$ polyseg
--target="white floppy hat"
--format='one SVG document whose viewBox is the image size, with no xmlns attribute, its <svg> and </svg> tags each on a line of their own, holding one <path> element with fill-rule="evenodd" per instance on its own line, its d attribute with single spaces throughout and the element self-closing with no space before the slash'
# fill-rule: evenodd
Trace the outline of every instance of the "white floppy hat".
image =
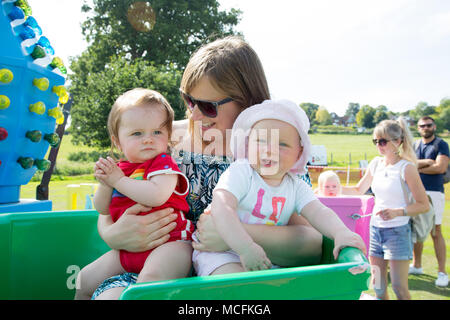
<svg viewBox="0 0 450 320">
<path fill-rule="evenodd" d="M 235 159 L 248 158 L 248 139 L 251 129 L 257 121 L 268 119 L 272 119 L 284 121 L 296 128 L 301 139 L 301 144 L 303 147 L 303 151 L 299 159 L 291 169 L 291 173 L 306 174 L 305 168 L 310 154 L 311 145 L 308 133 L 310 126 L 309 120 L 305 112 L 300 106 L 289 100 L 265 100 L 260 104 L 254 105 L 242 111 L 235 121 L 232 130 L 230 145 L 231 150 Z"/>
</svg>

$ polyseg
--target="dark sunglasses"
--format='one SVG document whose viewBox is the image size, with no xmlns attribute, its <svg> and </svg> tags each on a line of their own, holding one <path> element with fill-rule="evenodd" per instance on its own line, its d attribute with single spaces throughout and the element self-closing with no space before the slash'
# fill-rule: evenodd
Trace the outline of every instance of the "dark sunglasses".
<svg viewBox="0 0 450 320">
<path fill-rule="evenodd" d="M 419 128 L 431 128 L 433 125 L 433 123 L 428 123 L 430 124 L 426 124 L 418 125 Z"/>
<path fill-rule="evenodd" d="M 381 139 L 373 139 L 372 141 L 374 145 L 386 146 L 387 142 L 391 141 L 392 140 L 388 140 L 383 138 Z"/>
<path fill-rule="evenodd" d="M 180 93 L 183 99 L 191 111 L 195 108 L 195 105 L 197 105 L 202 114 L 207 117 L 214 118 L 217 116 L 218 112 L 217 107 L 219 106 L 227 103 L 233 101 L 233 99 L 228 97 L 222 100 L 216 102 L 212 101 L 200 100 L 195 99 L 189 95 L 185 93 L 180 89 Z"/>
</svg>

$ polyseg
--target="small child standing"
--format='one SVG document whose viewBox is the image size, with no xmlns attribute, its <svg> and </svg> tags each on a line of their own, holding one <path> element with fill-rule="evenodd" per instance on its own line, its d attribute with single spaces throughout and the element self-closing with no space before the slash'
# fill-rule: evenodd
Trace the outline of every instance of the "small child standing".
<svg viewBox="0 0 450 320">
<path fill-rule="evenodd" d="M 241 112 L 233 126 L 230 144 L 235 160 L 221 176 L 214 190 L 211 208 L 211 214 L 219 234 L 232 250 L 224 252 L 210 252 L 193 250 L 193 263 L 198 275 L 203 276 L 208 275 L 267 269 L 273 266 L 263 248 L 253 241 L 242 224 L 267 224 L 277 226 L 287 225 L 292 213 L 302 214 L 319 232 L 334 240 L 335 246 L 333 253 L 336 259 L 340 249 L 346 246 L 356 247 L 365 252 L 365 246 L 361 238 L 347 228 L 333 211 L 325 206 L 317 199 L 312 190 L 298 175 L 303 173 L 310 151 L 310 141 L 307 133 L 309 129 L 309 121 L 304 111 L 294 103 L 286 100 L 273 101 L 267 100 L 262 103 L 248 108 Z"/>
<path fill-rule="evenodd" d="M 190 272 L 192 249 L 191 242 L 194 225 L 183 215 L 190 210 L 185 198 L 189 188 L 189 181 L 180 171 L 175 161 L 169 156 L 168 152 L 174 114 L 173 110 L 167 101 L 161 94 L 149 89 L 137 88 L 126 92 L 115 101 L 108 118 L 108 129 L 111 140 L 112 148 L 117 147 L 123 154 L 127 160 L 116 163 L 111 157 L 99 159 L 94 168 L 94 175 L 100 184 L 94 198 L 94 206 L 100 214 L 111 215 L 113 222 L 117 221 L 127 208 L 139 203 L 153 209 L 140 215 L 144 215 L 168 207 L 173 208 L 178 216 L 176 228 L 171 232 L 169 241 L 152 250 L 141 252 L 130 252 L 123 250 L 111 250 L 81 270 L 77 279 L 79 286 L 76 293 L 75 299 L 89 299 L 94 291 L 106 278 L 126 272 L 140 273 L 136 282 L 164 280 L 185 277 Z"/>
<path fill-rule="evenodd" d="M 330 196 L 332 197 L 341 195 L 341 185 L 339 176 L 333 171 L 332 170 L 328 170 L 321 173 L 318 178 L 318 187 L 315 193 L 319 196 Z"/>
</svg>

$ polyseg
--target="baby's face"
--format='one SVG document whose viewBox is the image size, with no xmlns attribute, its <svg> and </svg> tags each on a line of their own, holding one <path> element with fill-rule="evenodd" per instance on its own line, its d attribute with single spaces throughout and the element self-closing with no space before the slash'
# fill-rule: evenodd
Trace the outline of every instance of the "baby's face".
<svg viewBox="0 0 450 320">
<path fill-rule="evenodd" d="M 334 178 L 329 178 L 323 183 L 321 192 L 323 196 L 337 196 L 339 192 L 340 188 L 340 184 L 338 180 Z"/>
<path fill-rule="evenodd" d="M 122 151 L 129 162 L 134 163 L 141 163 L 154 158 L 158 155 L 167 151 L 169 137 L 167 128 L 163 127 L 166 117 L 165 113 L 161 108 L 148 105 L 134 107 L 125 111 L 122 115 L 118 132 L 118 141 L 115 141 L 116 146 Z"/>
<path fill-rule="evenodd" d="M 249 139 L 249 160 L 251 165 L 263 178 L 272 179 L 282 179 L 287 172 L 292 168 L 299 158 L 303 149 L 300 143 L 300 138 L 296 128 L 289 124 L 283 121 L 271 119 L 267 119 L 257 122 L 252 128 Z"/>
</svg>

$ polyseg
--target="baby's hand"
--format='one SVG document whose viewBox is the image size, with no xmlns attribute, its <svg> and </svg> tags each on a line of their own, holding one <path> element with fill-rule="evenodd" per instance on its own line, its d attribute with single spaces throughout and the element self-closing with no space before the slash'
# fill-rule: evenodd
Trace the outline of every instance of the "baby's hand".
<svg viewBox="0 0 450 320">
<path fill-rule="evenodd" d="M 114 188 L 115 185 L 124 175 L 123 171 L 119 168 L 111 157 L 107 157 L 107 159 L 100 158 L 95 165 L 96 172 L 95 170 L 94 176 L 101 182 L 109 186 Z"/>
<path fill-rule="evenodd" d="M 107 186 L 106 182 L 103 179 L 104 175 L 105 177 L 105 172 L 98 166 L 99 162 L 96 162 L 94 166 L 94 176 L 98 182 L 102 185 Z"/>
<path fill-rule="evenodd" d="M 249 271 L 262 270 L 271 268 L 272 264 L 270 260 L 267 257 L 263 249 L 258 244 L 254 243 L 249 247 L 248 246 L 244 252 L 240 254 L 240 259 L 243 266 L 245 270 Z"/>
<path fill-rule="evenodd" d="M 345 247 L 354 247 L 360 249 L 366 256 L 366 248 L 365 244 L 360 236 L 357 234 L 348 230 L 346 231 L 342 231 L 337 234 L 334 239 L 335 246 L 333 252 L 333 253 L 335 260 L 337 260 L 340 250 L 344 248 Z"/>
</svg>

